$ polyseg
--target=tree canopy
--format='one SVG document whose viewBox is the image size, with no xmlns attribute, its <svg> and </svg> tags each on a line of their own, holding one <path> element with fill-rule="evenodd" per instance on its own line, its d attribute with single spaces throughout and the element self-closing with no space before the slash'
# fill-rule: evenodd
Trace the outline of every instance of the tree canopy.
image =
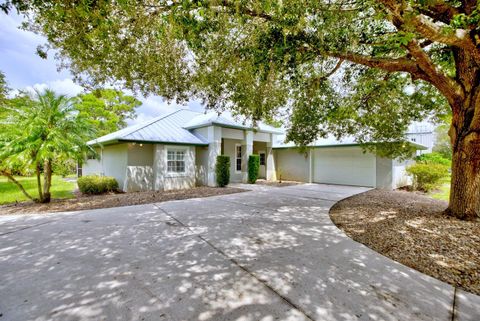
<svg viewBox="0 0 480 321">
<path fill-rule="evenodd" d="M 78 112 L 75 108 L 72 99 L 62 95 L 58 95 L 49 89 L 43 92 L 38 92 L 33 96 L 23 93 L 8 102 L 6 117 L 2 119 L 2 130 L 0 134 L 0 174 L 6 176 L 19 187 L 27 197 L 42 202 L 49 202 L 51 182 L 54 162 L 60 162 L 70 160 L 80 160 L 84 158 L 88 148 L 85 141 L 91 136 L 92 126 Z M 30 169 L 37 174 L 38 198 L 27 194 L 19 182 L 14 178 L 13 174 L 16 169 Z M 44 180 L 42 184 L 41 180 L 42 173 Z"/>
<path fill-rule="evenodd" d="M 444 115 L 450 107 L 453 116 L 450 132 L 453 149 L 452 193 L 449 211 L 460 217 L 480 216 L 480 174 L 478 170 L 480 163 L 475 147 L 480 144 L 480 11 L 476 0 L 433 0 L 429 1 L 353 0 L 317 1 L 295 0 L 268 0 L 132 1 L 41 1 L 7 0 L 2 6 L 5 11 L 15 7 L 22 12 L 32 12 L 29 28 L 45 35 L 49 43 L 38 51 L 44 57 L 50 48 L 57 49 L 62 62 L 75 74 L 78 80 L 98 84 L 121 81 L 126 87 L 148 94 L 152 93 L 181 101 L 194 97 L 202 99 L 206 106 L 220 110 L 228 109 L 255 119 L 272 119 L 282 112 L 289 121 L 289 139 L 304 145 L 317 137 L 332 133 L 337 136 L 354 135 L 360 143 L 371 142 L 396 143 L 387 153 L 393 156 L 405 151 L 404 133 L 409 123 L 429 115 Z"/>
<path fill-rule="evenodd" d="M 96 129 L 95 133 L 96 137 L 105 135 L 123 128 L 127 125 L 127 120 L 136 119 L 136 113 L 135 109 L 141 105 L 141 102 L 134 97 L 125 94 L 121 91 L 113 89 L 100 89 L 87 93 L 78 95 L 78 99 L 74 107 L 79 111 L 81 116 L 85 117 L 92 125 Z"/>
</svg>

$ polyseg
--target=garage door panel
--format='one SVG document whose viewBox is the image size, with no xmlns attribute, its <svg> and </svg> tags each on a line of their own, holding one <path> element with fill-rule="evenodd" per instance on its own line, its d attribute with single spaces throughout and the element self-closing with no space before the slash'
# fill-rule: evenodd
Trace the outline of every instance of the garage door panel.
<svg viewBox="0 0 480 321">
<path fill-rule="evenodd" d="M 313 167 L 314 169 L 314 182 L 321 183 L 340 184 L 366 186 L 374 187 L 376 178 L 375 173 L 375 156 L 372 154 L 364 154 L 361 148 L 353 147 L 355 148 L 320 148 L 315 150 Z"/>
</svg>

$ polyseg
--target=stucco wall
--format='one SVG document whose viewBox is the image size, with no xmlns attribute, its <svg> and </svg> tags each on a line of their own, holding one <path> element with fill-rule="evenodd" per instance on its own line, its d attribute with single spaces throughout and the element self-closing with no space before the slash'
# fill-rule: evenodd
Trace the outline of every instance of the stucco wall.
<svg viewBox="0 0 480 321">
<path fill-rule="evenodd" d="M 207 185 L 208 183 L 208 164 L 209 156 L 208 147 L 196 147 L 195 151 L 196 153 L 196 158 L 195 156 L 196 164 L 196 185 L 198 186 Z"/>
<path fill-rule="evenodd" d="M 406 169 L 409 165 L 413 164 L 415 162 L 412 160 L 404 160 L 406 161 L 393 160 L 393 188 L 397 188 L 408 185 L 412 184 L 412 178 L 407 174 Z"/>
<path fill-rule="evenodd" d="M 196 175 L 195 170 L 195 146 L 167 145 L 162 145 L 158 144 L 154 146 L 154 158 L 153 162 L 154 182 L 153 186 L 155 190 L 166 190 L 190 188 L 195 186 L 195 179 Z M 167 150 L 181 150 L 185 151 L 185 173 L 171 173 L 167 172 Z"/>
<path fill-rule="evenodd" d="M 238 144 L 242 145 L 242 140 L 223 139 L 222 152 L 222 154 L 230 157 L 230 182 L 241 182 L 242 180 L 242 173 L 236 171 L 236 159 L 235 161 L 236 144 Z M 242 152 L 246 152 L 244 151 L 242 150 Z"/>
<path fill-rule="evenodd" d="M 299 153 L 299 149 L 276 149 L 274 152 L 275 162 L 277 171 L 276 178 L 284 180 L 292 180 L 297 181 L 308 182 L 309 178 L 309 156 L 305 157 L 305 153 Z"/>
<path fill-rule="evenodd" d="M 112 145 L 104 147 L 103 152 L 103 156 L 102 165 L 104 170 L 103 172 L 105 176 L 110 176 L 115 177 L 121 189 L 124 185 L 127 165 L 128 157 L 128 144 L 119 144 L 117 145 Z"/>
<path fill-rule="evenodd" d="M 128 144 L 128 166 L 152 166 L 153 162 L 153 150 L 154 144 Z"/>
<path fill-rule="evenodd" d="M 384 158 L 377 156 L 376 159 L 376 188 L 390 190 L 394 188 L 393 173 L 393 168 L 392 159 Z"/>
</svg>

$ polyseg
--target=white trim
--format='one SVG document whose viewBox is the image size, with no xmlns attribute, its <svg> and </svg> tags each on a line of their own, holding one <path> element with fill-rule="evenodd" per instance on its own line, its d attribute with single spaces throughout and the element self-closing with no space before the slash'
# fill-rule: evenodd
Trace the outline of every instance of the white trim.
<svg viewBox="0 0 480 321">
<path fill-rule="evenodd" d="M 166 173 L 165 177 L 178 177 L 187 176 L 186 169 L 186 161 L 187 153 L 188 149 L 184 147 L 179 147 L 173 146 L 175 147 L 169 147 L 165 148 L 166 153 L 165 158 Z M 183 152 L 183 158 L 184 168 L 183 172 L 179 172 L 171 171 L 168 170 L 168 164 L 169 160 L 168 158 L 168 154 L 170 151 L 175 153 L 175 159 L 176 157 L 176 152 Z M 175 160 L 171 160 L 173 161 L 177 161 L 176 158 Z"/>
<path fill-rule="evenodd" d="M 242 173 L 242 168 L 239 171 L 237 168 L 237 160 L 239 159 L 241 160 L 240 167 L 242 167 L 243 158 L 243 152 L 242 144 L 235 144 L 235 149 L 234 153 L 235 157 L 235 161 L 234 165 L 235 173 Z M 241 155 L 239 158 L 237 155 L 237 147 L 240 147 L 241 149 Z"/>
</svg>

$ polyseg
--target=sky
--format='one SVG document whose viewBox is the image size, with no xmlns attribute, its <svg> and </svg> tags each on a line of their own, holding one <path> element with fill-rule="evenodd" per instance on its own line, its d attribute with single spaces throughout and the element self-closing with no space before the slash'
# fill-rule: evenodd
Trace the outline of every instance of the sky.
<svg viewBox="0 0 480 321">
<path fill-rule="evenodd" d="M 22 30 L 18 28 L 22 21 L 22 17 L 12 12 L 8 16 L 0 12 L 0 70 L 5 73 L 9 87 L 13 89 L 30 89 L 35 88 L 40 90 L 49 88 L 60 94 L 65 94 L 70 96 L 74 96 L 84 91 L 84 88 L 73 82 L 73 78 L 68 70 L 58 70 L 56 61 L 53 52 L 49 52 L 48 59 L 42 59 L 36 53 L 37 46 L 47 43 L 45 38 L 32 32 Z M 143 102 L 142 106 L 137 109 L 138 117 L 134 120 L 129 122 L 130 125 L 144 121 L 167 112 L 170 112 L 180 108 L 189 108 L 193 110 L 200 111 L 204 110 L 203 106 L 197 101 L 192 101 L 185 105 L 179 105 L 173 102 L 169 104 L 162 97 L 156 96 L 144 97 L 140 95 L 136 97 Z"/>
</svg>

